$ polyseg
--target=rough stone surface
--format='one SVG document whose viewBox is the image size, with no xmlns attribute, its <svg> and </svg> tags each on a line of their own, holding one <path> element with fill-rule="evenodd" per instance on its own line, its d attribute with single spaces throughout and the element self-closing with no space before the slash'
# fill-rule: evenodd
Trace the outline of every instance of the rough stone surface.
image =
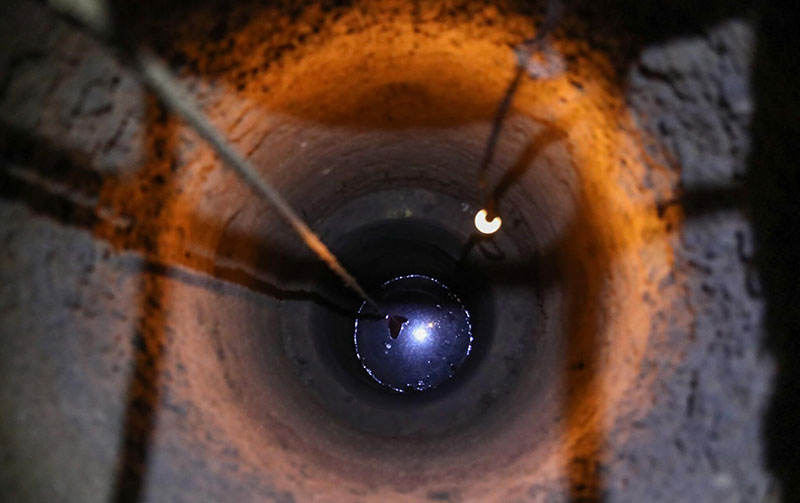
<svg viewBox="0 0 800 503">
<path fill-rule="evenodd" d="M 772 358 L 763 350 L 765 305 L 755 263 L 754 231 L 741 194 L 751 148 L 750 121 L 757 110 L 751 77 L 757 33 L 746 12 L 716 19 L 700 29 L 642 43 L 629 60 L 610 42 L 607 58 L 580 41 L 593 22 L 577 8 L 557 40 L 571 71 L 568 79 L 521 92 L 519 110 L 563 127 L 569 111 L 579 116 L 566 139 L 547 140 L 544 157 L 519 183 L 549 188 L 532 204 L 525 193 L 512 193 L 522 235 L 531 213 L 547 221 L 531 233 L 554 243 L 574 217 L 584 228 L 561 249 L 572 266 L 585 258 L 589 272 L 563 288 L 586 284 L 599 319 L 597 345 L 568 356 L 603 355 L 563 363 L 566 383 L 535 395 L 553 426 L 530 421 L 532 394 L 487 395 L 480 399 L 512 420 L 481 423 L 450 444 L 396 445 L 351 432 L 315 408 L 276 335 L 289 299 L 263 285 L 287 289 L 302 281 L 262 264 L 305 255 L 263 207 L 247 203 L 249 195 L 198 140 L 143 92 L 136 80 L 96 43 L 33 2 L 13 1 L 0 6 L 0 243 L 0 492 L 17 501 L 305 501 L 769 502 L 778 492 L 764 462 L 763 418 L 771 390 Z M 254 8 L 248 3 L 210 15 L 201 8 L 165 39 L 164 22 L 150 21 L 158 45 L 213 118 L 258 165 L 269 166 L 275 183 L 310 212 L 321 233 L 337 194 L 357 195 L 371 185 L 347 177 L 347 159 L 357 159 L 395 183 L 431 175 L 426 187 L 457 193 L 470 184 L 462 173 L 440 167 L 476 159 L 494 104 L 510 73 L 508 44 L 530 35 L 534 22 L 523 12 L 505 3 L 451 2 L 428 8 L 387 1 L 340 6 Z M 391 147 L 386 130 L 438 158 L 391 179 L 409 149 Z M 511 126 L 499 162 L 512 160 L 533 128 L 522 119 Z M 546 168 L 566 156 L 579 166 L 572 175 Z M 616 156 L 606 164 L 593 162 L 578 140 L 598 147 L 593 153 Z M 574 193 L 597 195 L 591 211 L 569 200 Z M 325 101 L 325 92 L 341 88 L 348 75 L 358 75 L 337 100 Z M 365 144 L 396 158 L 377 161 L 362 153 Z M 425 124 L 426 145 L 413 135 L 421 116 Z M 409 462 L 392 468 L 399 483 L 386 482 L 392 459 Z M 129 471 L 119 464 L 124 457 L 147 464 Z M 344 70 L 325 67 L 338 50 Z M 418 468 L 441 458 L 434 476 Z M 566 400 L 559 394 L 573 384 L 579 397 Z M 381 81 L 407 71 L 409 81 Z M 227 255 L 225 241 L 245 244 Z M 346 134 L 354 138 L 351 150 L 339 144 Z M 308 194 L 334 194 L 307 203 Z M 598 379 L 577 377 L 587 367 Z M 609 269 L 593 270 L 609 256 Z M 477 204 L 474 190 L 464 204 Z"/>
</svg>

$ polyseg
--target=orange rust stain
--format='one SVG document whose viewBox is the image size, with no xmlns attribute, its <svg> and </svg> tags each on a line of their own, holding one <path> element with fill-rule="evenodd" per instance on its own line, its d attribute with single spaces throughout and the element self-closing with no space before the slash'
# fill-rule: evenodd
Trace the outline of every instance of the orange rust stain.
<svg viewBox="0 0 800 503">
<path fill-rule="evenodd" d="M 214 42 L 177 33 L 175 46 L 196 64 L 184 77 L 203 81 L 201 101 L 219 126 L 231 132 L 239 126 L 226 111 L 243 108 L 268 123 L 320 124 L 352 131 L 391 131 L 412 128 L 443 129 L 488 122 L 512 72 L 513 58 L 508 45 L 534 33 L 531 21 L 521 15 L 503 14 L 492 8 L 449 16 L 441 7 L 424 3 L 415 11 L 405 2 L 371 1 L 329 15 L 313 9 L 294 20 L 273 9 L 257 12 L 222 40 Z M 579 361 L 565 361 L 563 445 L 571 458 L 601 456 L 604 429 L 619 405 L 630 409 L 636 401 L 626 394 L 639 378 L 639 361 L 647 344 L 652 314 L 672 302 L 671 292 L 660 292 L 656 286 L 672 271 L 671 240 L 681 223 L 674 210 L 659 217 L 656 197 L 669 196 L 672 177 L 644 154 L 641 135 L 628 115 L 620 89 L 613 86 L 611 64 L 580 41 L 559 38 L 554 45 L 560 53 L 576 55 L 565 73 L 551 80 L 524 82 L 513 104 L 512 116 L 525 117 L 558 131 L 564 154 L 555 168 L 573 172 L 579 182 L 571 218 L 557 244 L 568 298 L 566 332 L 575 355 L 591 355 Z M 208 171 L 219 163 L 174 119 L 161 120 L 155 110 L 146 147 L 155 153 L 134 178 L 108 183 L 103 199 L 122 212 L 133 216 L 135 231 L 122 235 L 100 227 L 95 231 L 121 246 L 156 254 L 156 259 L 212 271 L 213 255 L 232 208 L 223 209 L 216 217 L 201 210 L 213 183 L 238 184 L 234 179 Z M 519 460 L 517 468 L 507 468 L 522 481 L 559 471 L 564 450 L 553 448 L 551 456 Z M 276 449 L 266 438 L 259 444 L 240 448 L 256 464 Z M 177 165 L 170 161 L 187 137 L 193 147 L 188 162 Z M 259 137 L 243 134 L 237 144 L 245 153 L 254 149 Z M 214 21 L 200 16 L 187 22 L 187 32 Z M 646 187 L 642 181 L 648 173 L 655 177 L 657 190 Z M 324 457 L 319 458 L 332 466 L 353 461 Z M 491 488 L 475 485 L 474 494 L 491 495 Z M 644 303 L 643 292 L 655 294 L 655 303 Z M 477 166 L 464 166 L 464 176 L 473 176 Z M 318 483 L 335 494 L 334 484 Z M 196 255 L 195 249 L 207 250 L 207 255 Z M 368 467 L 379 474 L 384 467 Z"/>
</svg>

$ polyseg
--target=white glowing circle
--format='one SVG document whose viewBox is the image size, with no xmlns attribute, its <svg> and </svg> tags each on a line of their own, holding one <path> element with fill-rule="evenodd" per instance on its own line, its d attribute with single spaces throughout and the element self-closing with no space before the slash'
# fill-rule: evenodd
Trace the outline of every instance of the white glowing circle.
<svg viewBox="0 0 800 503">
<path fill-rule="evenodd" d="M 429 335 L 428 331 L 423 327 L 419 327 L 414 330 L 412 334 L 416 341 L 420 342 L 424 342 L 427 339 Z"/>
<path fill-rule="evenodd" d="M 487 212 L 485 209 L 481 209 L 475 216 L 475 225 L 477 229 L 481 232 L 485 234 L 493 234 L 501 227 L 502 221 L 499 216 L 495 216 L 491 221 L 487 221 Z"/>
</svg>

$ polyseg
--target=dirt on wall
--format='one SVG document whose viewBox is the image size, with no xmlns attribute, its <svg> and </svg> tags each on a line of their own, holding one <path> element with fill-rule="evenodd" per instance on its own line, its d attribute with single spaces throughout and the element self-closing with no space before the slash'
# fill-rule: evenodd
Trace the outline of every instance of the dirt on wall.
<svg viewBox="0 0 800 503">
<path fill-rule="evenodd" d="M 555 78 L 523 82 L 490 174 L 497 180 L 516 162 L 524 171 L 505 203 L 509 238 L 498 245 L 553 261 L 554 283 L 543 290 L 536 332 L 544 342 L 527 360 L 507 353 L 509 384 L 457 399 L 451 433 L 437 438 L 389 438 L 363 433 L 320 403 L 296 355 L 286 358 L 285 327 L 297 301 L 288 293 L 305 289 L 306 254 L 273 213 L 254 198 L 192 132 L 151 97 L 109 49 L 36 3 L 17 0 L 0 6 L 0 215 L 0 335 L 0 490 L 20 501 L 441 501 L 568 502 L 779 501 L 791 501 L 791 471 L 769 435 L 788 384 L 784 333 L 796 317 L 773 304 L 792 289 L 785 252 L 776 251 L 787 228 L 770 225 L 784 210 L 761 199 L 790 187 L 780 146 L 766 152 L 753 134 L 783 135 L 772 100 L 791 93 L 771 81 L 769 49 L 780 45 L 765 27 L 780 16 L 757 5 L 617 2 L 570 3 L 552 41 L 567 68 Z M 273 2 L 141 4 L 121 14 L 133 37 L 148 44 L 167 60 L 219 128 L 280 188 L 323 237 L 335 238 L 338 227 L 408 214 L 443 218 L 463 233 L 480 199 L 472 179 L 496 104 L 513 70 L 512 46 L 537 32 L 544 6 L 499 2 Z M 346 209 L 347 201 L 362 201 L 377 217 Z M 409 421 L 436 417 L 447 431 L 451 420 L 425 410 Z M 367 198 L 390 187 L 397 190 L 376 203 Z M 788 272 L 769 271 L 771 261 Z"/>
</svg>

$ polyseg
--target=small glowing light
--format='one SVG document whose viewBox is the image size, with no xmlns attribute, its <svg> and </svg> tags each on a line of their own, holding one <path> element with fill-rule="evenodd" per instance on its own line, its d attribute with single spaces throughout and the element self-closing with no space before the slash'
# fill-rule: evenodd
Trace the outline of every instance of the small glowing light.
<svg viewBox="0 0 800 503">
<path fill-rule="evenodd" d="M 413 337 L 414 337 L 416 341 L 421 342 L 425 341 L 428 337 L 429 334 L 427 330 L 423 327 L 417 327 L 413 332 Z"/>
<path fill-rule="evenodd" d="M 493 234 L 501 227 L 502 221 L 499 216 L 495 216 L 491 221 L 487 221 L 487 211 L 484 209 L 479 210 L 475 217 L 475 225 L 477 229 L 481 232 L 485 234 Z"/>
</svg>

